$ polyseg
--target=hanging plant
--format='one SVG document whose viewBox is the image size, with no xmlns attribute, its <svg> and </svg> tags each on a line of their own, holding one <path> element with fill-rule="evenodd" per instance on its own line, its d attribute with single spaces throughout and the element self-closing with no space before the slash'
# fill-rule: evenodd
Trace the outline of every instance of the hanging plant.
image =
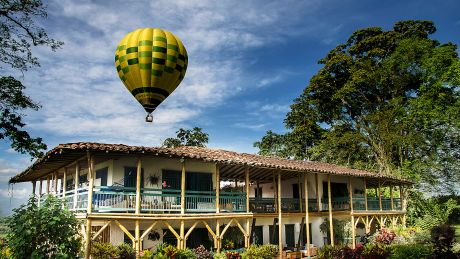
<svg viewBox="0 0 460 259">
<path fill-rule="evenodd" d="M 150 175 L 148 179 L 150 184 L 153 185 L 157 185 L 159 180 L 158 176 L 154 175 Z"/>
<path fill-rule="evenodd" d="M 153 231 L 148 234 L 148 239 L 152 241 L 156 241 L 160 239 L 160 235 L 157 231 Z"/>
</svg>

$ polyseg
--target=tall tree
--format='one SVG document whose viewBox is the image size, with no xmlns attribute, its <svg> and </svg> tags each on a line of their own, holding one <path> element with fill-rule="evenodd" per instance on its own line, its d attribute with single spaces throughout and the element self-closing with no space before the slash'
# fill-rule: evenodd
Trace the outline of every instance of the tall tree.
<svg viewBox="0 0 460 259">
<path fill-rule="evenodd" d="M 203 128 L 195 127 L 192 129 L 185 129 L 181 128 L 177 131 L 176 132 L 176 138 L 168 138 L 163 142 L 163 146 L 168 147 L 188 146 L 192 146 L 205 147 L 209 140 L 209 135 L 201 130 Z"/>
<path fill-rule="evenodd" d="M 311 79 L 309 84 L 291 106 L 291 110 L 287 115 L 284 122 L 289 132 L 285 135 L 290 144 L 284 144 L 285 147 L 296 146 L 304 148 L 288 150 L 289 156 L 318 160 L 373 170 L 388 174 L 401 174 L 419 179 L 426 183 L 439 182 L 443 179 L 455 184 L 460 178 L 459 168 L 460 112 L 460 64 L 456 45 L 449 43 L 442 44 L 438 41 L 429 37 L 437 30 L 431 21 L 398 21 L 391 30 L 386 31 L 377 27 L 366 28 L 354 32 L 347 41 L 331 50 L 328 55 L 318 62 L 324 66 Z"/>
<path fill-rule="evenodd" d="M 27 109 L 32 109 L 36 110 L 40 108 L 38 104 L 32 101 L 30 97 L 24 94 L 25 87 L 21 82 L 10 75 L 5 74 L 13 72 L 10 70 L 17 70 L 23 73 L 30 68 L 39 66 L 40 64 L 37 58 L 32 53 L 32 47 L 41 45 L 49 47 L 54 51 L 60 47 L 63 43 L 54 39 L 49 38 L 45 29 L 37 25 L 34 19 L 43 18 L 47 17 L 46 7 L 41 0 L 0 0 L 0 46 L 0 68 L 2 72 L 0 79 L 0 139 L 8 139 L 13 149 L 21 153 L 27 153 L 34 157 L 38 157 L 42 155 L 42 151 L 47 148 L 41 138 L 32 138 L 24 128 L 27 125 L 22 121 L 23 116 L 22 112 Z"/>
</svg>

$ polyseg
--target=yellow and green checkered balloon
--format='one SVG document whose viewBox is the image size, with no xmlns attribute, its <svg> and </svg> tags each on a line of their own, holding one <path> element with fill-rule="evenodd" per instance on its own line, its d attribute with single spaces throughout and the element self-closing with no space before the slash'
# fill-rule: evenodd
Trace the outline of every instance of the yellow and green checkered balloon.
<svg viewBox="0 0 460 259">
<path fill-rule="evenodd" d="M 170 32 L 157 28 L 143 28 L 130 32 L 122 39 L 117 47 L 115 54 L 115 64 L 120 78 L 126 87 L 149 114 L 147 118 L 151 117 L 151 113 L 175 90 L 185 76 L 188 61 L 187 52 L 180 39 Z"/>
</svg>

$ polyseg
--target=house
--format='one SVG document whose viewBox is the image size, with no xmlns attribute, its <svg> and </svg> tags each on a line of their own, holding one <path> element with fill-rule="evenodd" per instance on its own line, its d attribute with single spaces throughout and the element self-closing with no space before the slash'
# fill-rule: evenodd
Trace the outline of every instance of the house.
<svg viewBox="0 0 460 259">
<path fill-rule="evenodd" d="M 87 256 L 92 241 L 98 239 L 116 244 L 123 242 L 131 242 L 137 251 L 155 246 L 159 242 L 175 243 L 179 248 L 207 244 L 218 251 L 225 245 L 225 234 L 232 229 L 241 232 L 244 247 L 254 243 L 273 243 L 284 249 L 311 246 L 320 247 L 326 243 L 334 244 L 332 219 L 343 219 L 351 221 L 352 237 L 348 242 L 354 247 L 358 237 L 389 224 L 405 224 L 406 203 L 404 194 L 409 181 L 390 176 L 320 162 L 291 160 L 220 150 L 187 146 L 174 148 L 131 146 L 119 144 L 85 143 L 71 143 L 58 145 L 24 171 L 10 179 L 11 183 L 31 181 L 39 203 L 43 194 L 51 193 L 63 198 L 69 209 L 75 211 L 77 218 L 82 219 L 82 227 Z M 320 227 L 328 218 L 329 232 L 321 232 Z M 375 190 L 376 197 L 367 195 L 368 190 Z M 382 193 L 385 188 L 390 197 L 383 198 Z M 312 253 L 314 249 L 307 249 L 305 253 Z"/>
</svg>

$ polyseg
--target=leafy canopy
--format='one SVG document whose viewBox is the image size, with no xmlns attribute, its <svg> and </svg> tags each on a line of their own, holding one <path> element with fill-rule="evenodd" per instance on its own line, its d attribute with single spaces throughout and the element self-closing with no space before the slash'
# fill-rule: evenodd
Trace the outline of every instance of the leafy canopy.
<svg viewBox="0 0 460 259">
<path fill-rule="evenodd" d="M 16 70 L 24 72 L 30 68 L 40 66 L 38 59 L 32 53 L 32 46 L 47 46 L 53 51 L 59 48 L 63 43 L 54 39 L 49 38 L 45 29 L 37 25 L 34 19 L 47 17 L 46 9 L 41 0 L 12 0 L 8 1 L 2 0 L 0 3 L 0 46 L 0 69 L 3 73 L 0 77 L 0 139 L 8 139 L 13 149 L 21 153 L 28 153 L 33 157 L 38 157 L 42 155 L 42 151 L 47 148 L 41 138 L 32 138 L 24 128 L 26 125 L 22 120 L 23 116 L 22 111 L 29 109 L 37 110 L 41 107 L 24 94 L 25 86 L 18 80 L 11 76 L 4 74 Z"/>
<path fill-rule="evenodd" d="M 255 146 L 259 148 L 259 153 L 299 159 L 307 159 L 323 161 L 392 174 L 401 174 L 419 180 L 429 186 L 436 183 L 445 183 L 448 190 L 453 190 L 460 179 L 460 116 L 460 63 L 456 45 L 449 43 L 442 44 L 430 36 L 437 30 L 431 21 L 409 21 L 396 22 L 392 30 L 386 31 L 378 27 L 365 28 L 354 32 L 346 42 L 335 47 L 319 63 L 324 65 L 311 79 L 309 84 L 294 102 L 284 121 L 288 133 L 279 135 L 269 131 Z"/>
<path fill-rule="evenodd" d="M 31 197 L 28 203 L 13 210 L 14 214 L 8 219 L 8 225 L 10 232 L 7 237 L 12 252 L 13 258 L 76 258 L 80 250 L 81 242 L 78 230 L 79 224 L 74 214 L 67 209 L 63 207 L 63 202 L 49 194 L 39 207 L 35 198 Z"/>
<path fill-rule="evenodd" d="M 203 128 L 195 127 L 192 129 L 185 129 L 181 128 L 177 131 L 176 132 L 176 138 L 168 138 L 163 142 L 163 146 L 168 147 L 188 146 L 192 146 L 205 147 L 209 140 L 209 135 L 201 130 Z"/>
</svg>

